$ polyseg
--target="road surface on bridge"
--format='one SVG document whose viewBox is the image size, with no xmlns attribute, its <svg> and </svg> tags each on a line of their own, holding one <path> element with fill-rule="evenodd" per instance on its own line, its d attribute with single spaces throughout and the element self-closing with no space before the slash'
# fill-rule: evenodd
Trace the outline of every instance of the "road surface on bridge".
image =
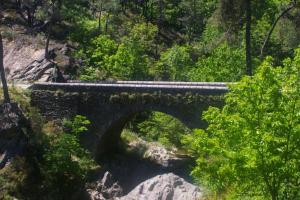
<svg viewBox="0 0 300 200">
<path fill-rule="evenodd" d="M 124 92 L 136 91 L 138 92 L 149 91 L 156 92 L 154 91 L 173 92 L 186 92 L 201 93 L 205 94 L 209 93 L 214 94 L 223 94 L 228 92 L 228 88 L 225 83 L 221 82 L 164 82 L 158 81 L 160 82 L 150 81 L 124 81 L 94 82 L 96 83 L 88 82 L 84 82 L 72 81 L 74 82 L 62 83 L 35 83 L 29 88 L 36 90 L 55 90 L 59 89 L 71 91 L 76 92 L 76 91 L 80 92 L 90 90 L 99 91 L 97 92 L 106 91 L 117 91 Z"/>
</svg>

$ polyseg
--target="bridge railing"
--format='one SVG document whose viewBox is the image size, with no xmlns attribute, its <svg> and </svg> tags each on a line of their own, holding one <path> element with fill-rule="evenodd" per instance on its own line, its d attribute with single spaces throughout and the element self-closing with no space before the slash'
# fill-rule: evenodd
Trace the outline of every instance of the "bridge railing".
<svg viewBox="0 0 300 200">
<path fill-rule="evenodd" d="M 220 86 L 227 87 L 227 84 L 229 83 L 221 82 L 191 82 L 173 81 L 90 81 L 79 81 L 75 80 L 77 81 L 68 81 L 68 83 L 78 83 L 103 84 L 113 84 L 136 85 L 175 85 L 184 86 L 182 85 L 191 86 Z"/>
<path fill-rule="evenodd" d="M 36 83 L 32 85 L 31 89 L 36 90 L 57 90 L 59 89 L 67 91 L 78 92 L 80 91 L 83 92 L 89 91 L 104 92 L 156 92 L 161 91 L 159 92 L 178 93 L 182 93 L 189 92 L 201 94 L 210 94 L 215 95 L 224 94 L 228 92 L 229 90 L 226 84 L 220 83 L 209 83 L 187 84 L 183 83 L 179 84 L 171 84 L 170 82 L 167 84 L 154 84 L 153 82 L 149 84 L 146 83 L 140 84 L 140 82 L 114 83 L 94 83 L 70 82 L 68 83 Z"/>
</svg>

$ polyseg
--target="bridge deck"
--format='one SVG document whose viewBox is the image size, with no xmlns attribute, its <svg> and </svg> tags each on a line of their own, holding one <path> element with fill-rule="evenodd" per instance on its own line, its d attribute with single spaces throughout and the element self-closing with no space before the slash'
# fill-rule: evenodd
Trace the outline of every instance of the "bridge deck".
<svg viewBox="0 0 300 200">
<path fill-rule="evenodd" d="M 226 93 L 229 90 L 225 83 L 217 82 L 166 82 L 136 81 L 118 81 L 114 82 L 109 82 L 87 83 L 78 82 L 64 83 L 36 83 L 30 87 L 34 90 L 59 90 L 57 89 L 66 90 L 72 92 L 81 92 L 92 91 L 103 92 L 107 91 L 107 92 L 111 91 L 120 92 L 146 92 L 150 91 L 153 92 L 157 91 L 175 93 L 191 92 L 193 93 L 208 94 L 217 95 Z"/>
<path fill-rule="evenodd" d="M 99 84 L 113 84 L 132 85 L 171 85 L 175 86 L 177 85 L 182 86 L 180 85 L 193 86 L 222 86 L 226 87 L 226 84 L 228 83 L 222 82 L 192 82 L 166 81 L 108 81 L 90 82 L 74 81 L 70 81 L 67 83 L 79 83 L 84 84 L 82 83 Z"/>
</svg>

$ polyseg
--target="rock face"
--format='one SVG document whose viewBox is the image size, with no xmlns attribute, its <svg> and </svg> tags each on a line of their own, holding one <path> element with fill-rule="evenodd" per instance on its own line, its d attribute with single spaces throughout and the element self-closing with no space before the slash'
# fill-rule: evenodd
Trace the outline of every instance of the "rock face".
<svg viewBox="0 0 300 200">
<path fill-rule="evenodd" d="M 96 188 L 94 189 L 88 189 L 87 191 L 89 195 L 89 199 L 92 200 L 107 200 L 114 199 L 117 197 L 123 196 L 122 195 L 122 189 L 117 182 L 114 181 L 111 174 L 108 172 L 106 172 L 101 180 L 96 182 Z"/>
<path fill-rule="evenodd" d="M 4 104 L 0 106 L 0 169 L 7 165 L 14 156 L 19 155 L 24 155 L 27 147 L 28 141 L 22 129 L 28 126 L 27 121 L 18 105 L 14 103 L 9 104 Z"/>
<path fill-rule="evenodd" d="M 22 37 L 18 37 L 11 41 L 4 40 L 4 65 L 7 77 L 10 80 L 15 71 L 19 71 L 23 69 L 35 60 L 37 60 L 43 56 L 44 55 L 44 51 L 43 46 L 39 46 L 37 41 L 31 44 L 30 43 L 23 40 Z M 31 40 L 35 40 L 32 37 Z"/>
<path fill-rule="evenodd" d="M 42 58 L 41 59 L 35 60 L 24 68 L 24 69 L 14 71 L 14 72 L 11 77 L 11 79 L 20 81 L 24 82 L 29 81 L 42 81 L 46 82 L 51 80 L 52 73 L 54 66 L 55 68 L 55 63 L 52 62 Z"/>
<path fill-rule="evenodd" d="M 201 190 L 197 187 L 191 184 L 186 182 L 181 178 L 177 176 L 172 173 L 167 174 L 159 175 L 142 183 L 139 185 L 127 195 L 120 198 L 119 200 L 199 200 L 202 196 Z"/>
<path fill-rule="evenodd" d="M 32 44 L 27 44 L 23 41 L 16 40 L 11 42 L 4 41 L 4 65 L 8 80 L 13 80 L 17 82 L 29 82 L 36 81 L 45 82 L 52 81 L 53 75 L 54 70 L 57 70 L 58 78 L 57 82 L 63 82 L 64 80 L 69 78 L 68 76 L 64 77 L 63 74 L 75 74 L 77 66 L 81 64 L 71 57 L 71 53 L 74 51 L 73 47 L 66 44 L 65 45 L 59 44 L 54 44 L 52 49 L 49 52 L 51 60 L 44 59 L 44 49 L 36 46 Z"/>
</svg>

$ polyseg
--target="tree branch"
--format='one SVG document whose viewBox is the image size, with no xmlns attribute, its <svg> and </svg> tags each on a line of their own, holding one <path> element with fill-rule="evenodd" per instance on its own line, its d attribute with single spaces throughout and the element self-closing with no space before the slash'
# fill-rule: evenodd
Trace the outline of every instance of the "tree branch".
<svg viewBox="0 0 300 200">
<path fill-rule="evenodd" d="M 268 43 L 275 28 L 279 20 L 287 13 L 295 7 L 296 7 L 297 4 L 296 1 L 292 1 L 294 2 L 292 3 L 284 10 L 283 10 L 273 23 L 271 28 L 268 34 L 265 39 L 263 44 L 261 48 L 260 57 L 262 59 L 264 55 L 264 51 Z"/>
</svg>

